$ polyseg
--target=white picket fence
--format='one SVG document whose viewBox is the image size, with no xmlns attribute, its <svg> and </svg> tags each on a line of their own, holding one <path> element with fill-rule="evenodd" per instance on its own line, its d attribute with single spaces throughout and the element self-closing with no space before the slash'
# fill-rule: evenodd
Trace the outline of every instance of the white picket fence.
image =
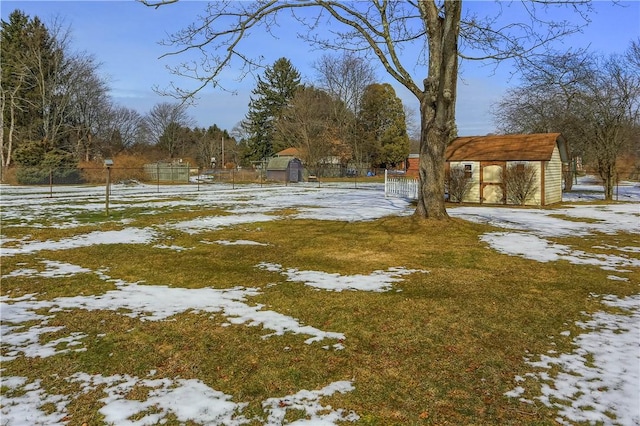
<svg viewBox="0 0 640 426">
<path fill-rule="evenodd" d="M 387 170 L 385 170 L 385 197 L 394 197 L 412 199 L 418 199 L 419 180 L 415 178 L 405 177 L 389 176 Z"/>
</svg>

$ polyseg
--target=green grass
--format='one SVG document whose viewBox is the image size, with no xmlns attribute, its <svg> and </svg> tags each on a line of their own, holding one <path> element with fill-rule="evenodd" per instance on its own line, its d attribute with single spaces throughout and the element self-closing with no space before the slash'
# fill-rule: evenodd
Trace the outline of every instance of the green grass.
<svg viewBox="0 0 640 426">
<path fill-rule="evenodd" d="M 358 413 L 362 425 L 425 424 L 555 424 L 556 413 L 541 405 L 526 405 L 502 396 L 514 387 L 514 377 L 532 371 L 522 358 L 527 354 L 543 354 L 552 349 L 571 352 L 571 338 L 558 334 L 565 329 L 577 332 L 575 321 L 583 318 L 582 313 L 603 309 L 590 294 L 635 295 L 640 271 L 625 272 L 628 282 L 607 280 L 608 272 L 596 267 L 559 262 L 542 263 L 496 253 L 478 239 L 492 228 L 459 220 L 436 222 L 396 217 L 356 223 L 286 219 L 221 229 L 192 235 L 170 230 L 163 231 L 164 239 L 148 245 L 103 245 L 3 258 L 3 275 L 18 268 L 43 268 L 42 259 L 72 263 L 129 282 L 187 288 L 257 287 L 262 293 L 250 300 L 317 328 L 345 333 L 344 351 L 321 349 L 335 340 L 306 345 L 304 335 L 288 334 L 262 339 L 270 331 L 244 325 L 223 326 L 227 319 L 219 314 L 185 312 L 165 321 L 141 321 L 115 312 L 78 310 L 56 313 L 47 325 L 66 328 L 41 337 L 41 344 L 69 334 L 69 330 L 85 334 L 84 352 L 70 352 L 46 358 L 20 358 L 2 364 L 3 376 L 20 376 L 42 380 L 41 386 L 52 393 L 78 393 L 79 386 L 64 380 L 77 372 L 107 375 L 126 374 L 143 378 L 153 369 L 158 377 L 199 379 L 212 388 L 233 396 L 235 402 L 249 402 L 245 416 L 263 416 L 261 404 L 265 399 L 323 387 L 336 380 L 352 380 L 356 390 L 323 399 L 323 403 Z M 255 267 L 262 262 L 277 263 L 287 268 L 345 274 L 364 274 L 397 266 L 428 271 L 405 276 L 389 293 L 319 291 L 299 283 L 286 282 L 283 275 Z M 13 238 L 29 235 L 36 240 L 58 239 L 95 230 L 122 229 L 121 218 L 134 219 L 128 226 L 160 228 L 168 223 L 219 213 L 192 208 L 188 211 L 162 210 L 153 215 L 127 211 L 108 218 L 84 216 L 81 229 L 4 228 L 3 235 Z M 100 279 L 95 273 L 63 278 L 5 277 L 2 281 L 2 295 L 12 297 L 36 292 L 39 300 L 80 295 L 99 295 L 114 289 L 114 283 Z M 68 407 L 70 424 L 99 424 L 102 392 L 98 389 L 79 395 Z M 555 240 L 587 252 L 607 252 L 592 246 L 638 246 L 637 235 L 619 234 Z M 214 240 L 255 240 L 267 246 L 223 246 Z M 185 247 L 185 251 L 155 248 L 156 243 Z M 147 390 L 140 388 L 131 397 L 145 398 Z"/>
</svg>

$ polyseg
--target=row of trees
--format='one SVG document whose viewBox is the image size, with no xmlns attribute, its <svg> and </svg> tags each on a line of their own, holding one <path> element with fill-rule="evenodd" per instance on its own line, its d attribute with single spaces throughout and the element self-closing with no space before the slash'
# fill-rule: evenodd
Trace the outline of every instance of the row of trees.
<svg viewBox="0 0 640 426">
<path fill-rule="evenodd" d="M 290 147 L 297 147 L 307 168 L 316 169 L 331 158 L 337 159 L 341 165 L 352 164 L 360 167 L 395 166 L 408 158 L 410 146 L 404 107 L 391 85 L 374 83 L 374 71 L 367 62 L 350 54 L 346 54 L 341 57 L 323 56 L 314 66 L 319 75 L 319 86 L 301 84 L 300 74 L 287 58 L 281 58 L 265 70 L 264 78 L 259 77 L 243 127 L 247 135 L 246 150 L 247 157 L 254 161 L 260 161 L 268 158 L 278 151 Z"/>
<path fill-rule="evenodd" d="M 630 168 L 640 173 L 640 40 L 632 42 L 625 52 L 608 56 L 600 56 L 581 51 L 550 55 L 523 68 L 523 84 L 508 91 L 505 97 L 496 105 L 495 116 L 501 131 L 507 133 L 561 132 L 569 142 L 572 157 L 593 168 L 603 180 L 606 200 L 612 200 L 619 166 L 626 159 Z M 565 179 L 570 188 L 572 179 Z"/>
<path fill-rule="evenodd" d="M 69 32 L 56 22 L 49 29 L 36 17 L 32 19 L 17 9 L 2 23 L 1 44 L 3 62 L 0 94 L 2 127 L 0 156 L 3 169 L 17 163 L 21 182 L 39 182 L 52 170 L 64 175 L 77 173 L 77 164 L 128 153 L 140 155 L 148 161 L 187 158 L 204 167 L 210 166 L 214 157 L 218 167 L 231 163 L 245 165 L 268 158 L 281 149 L 293 146 L 300 148 L 309 167 L 317 166 L 329 157 L 338 157 L 343 165 L 353 160 L 363 165 L 396 164 L 408 156 L 409 144 L 402 104 L 390 86 L 375 84 L 373 70 L 366 62 L 353 56 L 338 58 L 326 56 L 315 65 L 321 78 L 318 87 L 301 84 L 300 74 L 287 59 L 281 58 L 265 70 L 264 77 L 259 77 L 245 120 L 230 133 L 214 125 L 206 129 L 194 127 L 194 120 L 187 114 L 186 103 L 159 103 L 144 115 L 132 109 L 117 105 L 110 99 L 108 82 L 99 74 L 99 65 L 90 54 L 72 52 Z"/>
<path fill-rule="evenodd" d="M 49 29 L 36 17 L 32 19 L 17 9 L 1 25 L 1 44 L 2 70 L 0 92 L 1 147 L 0 152 L 1 166 L 7 168 L 14 164 L 21 165 L 18 178 L 24 182 L 38 182 L 53 169 L 59 174 L 75 174 L 79 162 L 112 157 L 125 152 L 143 154 L 151 161 L 186 156 L 206 162 L 219 151 L 222 139 L 231 139 L 228 133 L 214 126 L 207 129 L 191 128 L 193 122 L 182 104 L 161 103 L 154 106 L 148 114 L 143 115 L 132 109 L 115 104 L 110 98 L 108 81 L 99 74 L 99 65 L 90 54 L 72 51 L 69 31 L 56 21 Z"/>
</svg>

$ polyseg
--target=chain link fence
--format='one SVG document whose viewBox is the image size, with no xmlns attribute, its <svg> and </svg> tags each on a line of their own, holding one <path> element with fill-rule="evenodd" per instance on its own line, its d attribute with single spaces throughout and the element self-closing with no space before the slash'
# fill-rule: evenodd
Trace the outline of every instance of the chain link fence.
<svg viewBox="0 0 640 426">
<path fill-rule="evenodd" d="M 90 184 L 97 185 L 106 184 L 108 180 L 113 184 L 126 183 L 157 184 L 164 185 L 171 184 L 224 183 L 258 183 L 266 181 L 264 172 L 258 169 L 212 169 L 194 168 L 187 165 L 155 164 L 148 164 L 143 167 L 105 167 L 59 168 L 47 169 L 18 167 L 4 170 L 2 178 L 3 183 L 19 185 L 75 185 Z"/>
</svg>

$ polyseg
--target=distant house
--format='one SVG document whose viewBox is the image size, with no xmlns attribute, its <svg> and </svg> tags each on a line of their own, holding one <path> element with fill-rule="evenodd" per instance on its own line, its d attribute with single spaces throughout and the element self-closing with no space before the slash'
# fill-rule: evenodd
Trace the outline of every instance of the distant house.
<svg viewBox="0 0 640 426">
<path fill-rule="evenodd" d="M 280 151 L 275 154 L 276 157 L 292 157 L 301 158 L 301 153 L 300 149 L 294 147 L 290 147 Z"/>
<path fill-rule="evenodd" d="M 565 140 L 560 133 L 496 135 L 476 137 L 461 137 L 454 140 L 445 151 L 447 171 L 452 167 L 462 167 L 471 178 L 472 186 L 463 202 L 470 202 L 500 204 L 508 204 L 503 179 L 503 170 L 511 165 L 530 164 L 536 169 L 536 191 L 526 200 L 525 204 L 542 206 L 562 202 L 562 188 L 563 164 L 569 164 L 569 155 Z"/>
<path fill-rule="evenodd" d="M 419 154 L 415 153 L 411 153 L 405 162 L 405 172 L 407 176 L 418 177 L 419 175 Z"/>
<path fill-rule="evenodd" d="M 269 160 L 266 171 L 267 180 L 270 180 L 282 182 L 301 182 L 303 179 L 303 166 L 301 160 L 294 157 L 285 156 L 281 157 L 275 157 Z"/>
</svg>

